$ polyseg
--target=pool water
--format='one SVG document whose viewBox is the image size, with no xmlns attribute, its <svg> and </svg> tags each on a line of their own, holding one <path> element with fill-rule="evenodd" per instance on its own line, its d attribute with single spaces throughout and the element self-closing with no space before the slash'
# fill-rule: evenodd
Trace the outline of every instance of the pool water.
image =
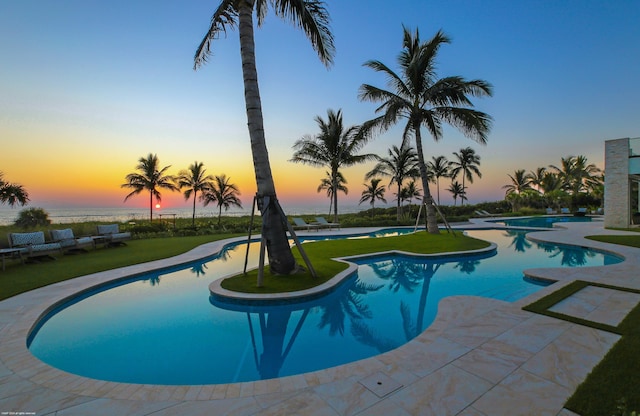
<svg viewBox="0 0 640 416">
<path fill-rule="evenodd" d="M 590 222 L 592 221 L 591 217 L 583 216 L 542 216 L 538 217 L 529 217 L 506 219 L 487 221 L 514 227 L 523 227 L 546 228 L 553 228 L 553 224 L 561 222 Z"/>
<path fill-rule="evenodd" d="M 468 231 L 470 236 L 495 242 L 498 246 L 497 252 L 465 257 L 426 260 L 421 258 L 390 255 L 359 260 L 359 271 L 327 296 L 305 302 L 265 306 L 250 306 L 222 303 L 210 296 L 208 285 L 213 280 L 242 269 L 246 245 L 240 244 L 226 248 L 219 257 L 178 270 L 141 276 L 103 291 L 80 297 L 49 314 L 30 335 L 29 349 L 36 357 L 57 368 L 89 378 L 129 383 L 190 385 L 226 383 L 265 379 L 319 370 L 373 356 L 401 346 L 425 330 L 435 319 L 438 302 L 445 297 L 455 295 L 472 295 L 514 301 L 537 291 L 541 287 L 523 278 L 522 270 L 531 267 L 584 266 L 611 264 L 621 261 L 618 257 L 579 248 L 536 243 L 526 239 L 524 232 L 497 230 Z M 258 244 L 251 244 L 250 264 L 257 264 Z"/>
</svg>

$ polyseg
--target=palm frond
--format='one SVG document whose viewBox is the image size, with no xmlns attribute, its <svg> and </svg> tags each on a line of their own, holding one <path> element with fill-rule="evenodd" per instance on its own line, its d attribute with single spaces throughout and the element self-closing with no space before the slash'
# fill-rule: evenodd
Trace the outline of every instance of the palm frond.
<svg viewBox="0 0 640 416">
<path fill-rule="evenodd" d="M 237 25 L 238 12 L 235 6 L 236 0 L 222 0 L 212 17 L 209 29 L 198 47 L 194 56 L 194 70 L 196 70 L 205 63 L 207 62 L 212 53 L 211 50 L 211 46 L 212 42 L 220 37 L 220 34 L 226 34 L 228 26 L 230 29 Z"/>
</svg>

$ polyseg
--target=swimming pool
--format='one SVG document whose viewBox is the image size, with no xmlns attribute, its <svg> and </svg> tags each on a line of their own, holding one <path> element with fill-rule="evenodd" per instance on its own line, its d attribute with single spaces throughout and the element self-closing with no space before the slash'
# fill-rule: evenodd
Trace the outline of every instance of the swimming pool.
<svg viewBox="0 0 640 416">
<path fill-rule="evenodd" d="M 82 296 L 52 312 L 38 325 L 29 338 L 29 349 L 39 359 L 62 370 L 96 379 L 131 383 L 192 385 L 225 383 L 265 379 L 302 373 L 330 367 L 373 356 L 400 346 L 419 334 L 434 321 L 439 300 L 451 295 L 472 295 L 514 301 L 537 291 L 541 287 L 524 279 L 521 270 L 543 264 L 553 267 L 565 265 L 600 265 L 620 262 L 620 258 L 584 249 L 532 242 L 526 239 L 524 232 L 493 230 L 468 231 L 471 236 L 495 242 L 498 246 L 497 253 L 437 260 L 393 255 L 358 260 L 358 272 L 325 297 L 306 302 L 264 306 L 244 306 L 221 304 L 209 296 L 208 285 L 212 280 L 242 268 L 246 247 L 243 243 L 228 247 L 215 259 L 192 264 L 182 269 L 136 277 L 125 284 L 119 283 L 108 289 Z M 257 244 L 251 244 L 251 263 L 257 263 Z"/>
<path fill-rule="evenodd" d="M 564 222 L 591 222 L 593 218 L 585 216 L 539 216 L 537 217 L 529 217 L 493 220 L 489 220 L 486 222 L 491 222 L 513 227 L 523 227 L 546 228 L 553 228 L 553 223 Z"/>
</svg>

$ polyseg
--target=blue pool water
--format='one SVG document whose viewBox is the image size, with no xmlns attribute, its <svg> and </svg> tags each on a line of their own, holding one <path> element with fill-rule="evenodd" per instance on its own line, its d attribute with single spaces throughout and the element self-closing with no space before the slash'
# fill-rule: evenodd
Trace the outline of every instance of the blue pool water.
<svg viewBox="0 0 640 416">
<path fill-rule="evenodd" d="M 473 295 L 513 301 L 535 292 L 541 287 L 523 278 L 522 270 L 533 267 L 582 266 L 611 264 L 621 261 L 618 257 L 579 248 L 536 243 L 526 239 L 524 232 L 497 230 L 468 231 L 471 236 L 495 242 L 498 246 L 497 252 L 467 257 L 427 260 L 414 257 L 386 256 L 359 260 L 359 271 L 329 295 L 306 302 L 266 306 L 246 306 L 220 303 L 210 296 L 208 285 L 213 280 L 242 269 L 246 245 L 240 244 L 226 248 L 219 257 L 178 270 L 144 275 L 101 291 L 83 296 L 59 308 L 44 319 L 29 338 L 29 349 L 34 355 L 54 367 L 90 378 L 121 382 L 155 384 L 211 384 L 258 380 L 302 373 L 330 367 L 373 356 L 400 346 L 424 331 L 434 320 L 439 300 L 450 295 Z M 252 243 L 250 264 L 257 264 L 257 245 Z"/>
<path fill-rule="evenodd" d="M 540 217 L 528 217 L 496 220 L 487 221 L 514 227 L 523 227 L 546 228 L 553 228 L 553 223 L 572 222 L 588 222 L 592 221 L 591 217 L 569 216 L 542 216 Z"/>
</svg>

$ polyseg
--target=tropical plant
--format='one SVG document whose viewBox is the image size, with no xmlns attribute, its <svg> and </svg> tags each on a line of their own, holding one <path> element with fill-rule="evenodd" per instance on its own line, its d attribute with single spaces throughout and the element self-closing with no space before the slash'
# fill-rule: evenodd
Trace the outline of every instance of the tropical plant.
<svg viewBox="0 0 640 416">
<path fill-rule="evenodd" d="M 504 186 L 501 188 L 506 190 L 506 195 L 515 194 L 520 194 L 526 190 L 532 190 L 530 177 L 526 174 L 524 169 L 520 169 L 515 171 L 513 176 L 509 174 L 507 175 L 512 182 Z"/>
<path fill-rule="evenodd" d="M 326 171 L 326 177 L 322 179 L 320 184 L 317 189 L 317 192 L 322 192 L 320 191 L 326 190 L 327 196 L 330 200 L 329 214 L 331 214 L 334 198 L 333 196 L 335 192 L 342 191 L 345 195 L 348 194 L 348 188 L 344 185 L 348 182 L 346 180 L 340 171 L 336 172 L 335 176 L 332 176 L 330 172 Z"/>
<path fill-rule="evenodd" d="M 482 144 L 486 142 L 491 123 L 491 116 L 472 108 L 470 96 L 491 96 L 492 86 L 484 80 L 474 80 L 468 81 L 458 75 L 438 79 L 435 70 L 437 53 L 443 44 L 450 43 L 450 39 L 442 32 L 438 31 L 433 38 L 426 42 L 421 42 L 418 30 L 413 33 L 403 26 L 403 49 L 398 57 L 400 73 L 396 73 L 383 63 L 375 60 L 367 61 L 364 65 L 387 76 L 390 90 L 386 90 L 366 84 L 360 86 L 359 96 L 361 100 L 382 103 L 375 111 L 382 114 L 363 124 L 361 134 L 370 134 L 375 131 L 386 131 L 402 119 L 406 119 L 407 123 L 404 128 L 403 143 L 408 142 L 411 137 L 415 138 L 416 147 L 423 191 L 423 201 L 427 206 L 427 228 L 430 233 L 439 233 L 435 209 L 429 187 L 429 178 L 425 162 L 421 131 L 421 127 L 425 126 L 436 142 L 443 137 L 443 123 L 450 124 L 459 130 L 466 136 Z"/>
<path fill-rule="evenodd" d="M 400 199 L 403 201 L 408 201 L 409 205 L 411 205 L 413 198 L 419 198 L 421 195 L 420 190 L 416 187 L 416 182 L 412 180 L 406 185 L 401 189 L 400 194 L 401 195 Z"/>
<path fill-rule="evenodd" d="M 453 153 L 457 160 L 451 162 L 451 178 L 454 179 L 460 174 L 462 175 L 462 188 L 466 191 L 467 187 L 465 183 L 465 179 L 472 183 L 474 174 L 480 178 L 482 177 L 479 167 L 480 163 L 480 156 L 475 153 L 475 150 L 470 147 L 467 147 L 460 150 L 460 153 L 454 151 Z"/>
<path fill-rule="evenodd" d="M 212 43 L 229 29 L 238 26 L 247 117 L 257 188 L 258 206 L 262 214 L 262 234 L 265 238 L 270 268 L 273 273 L 282 274 L 291 274 L 297 270 L 297 264 L 294 258 L 288 241 L 287 228 L 278 204 L 265 139 L 262 110 L 256 66 L 253 13 L 255 12 L 258 27 L 264 23 L 269 5 L 273 6 L 276 16 L 294 23 L 298 28 L 302 29 L 323 63 L 328 66 L 332 63 L 334 52 L 333 38 L 328 25 L 329 17 L 322 1 L 312 0 L 222 0 L 214 12 L 209 29 L 199 46 L 194 57 L 194 69 L 203 65 L 211 54 Z"/>
<path fill-rule="evenodd" d="M 601 170 L 593 164 L 588 163 L 586 156 L 568 156 L 561 158 L 561 166 L 550 165 L 550 168 L 554 169 L 562 184 L 562 189 L 571 194 L 572 205 L 575 205 L 578 195 L 582 193 L 587 193 L 596 188 L 602 183 Z"/>
<path fill-rule="evenodd" d="M 437 204 L 440 205 L 440 192 L 439 179 L 442 177 L 446 178 L 450 177 L 451 162 L 447 160 L 446 156 L 436 156 L 438 157 L 433 156 L 431 161 L 427 163 L 427 169 L 431 177 L 435 179 L 437 190 Z"/>
<path fill-rule="evenodd" d="M 18 227 L 26 229 L 41 226 L 47 226 L 51 224 L 51 220 L 49 218 L 49 214 L 42 208 L 29 208 L 20 211 L 17 218 L 14 223 Z"/>
<path fill-rule="evenodd" d="M 466 199 L 466 192 L 463 186 L 457 181 L 453 181 L 447 190 L 451 193 L 454 200 L 454 206 L 456 206 L 457 197 L 458 198 L 462 199 L 460 200 L 462 201 Z"/>
<path fill-rule="evenodd" d="M 385 188 L 379 184 L 383 179 L 376 178 L 372 178 L 368 184 L 364 183 L 365 189 L 361 194 L 361 198 L 358 204 L 361 204 L 368 201 L 371 206 L 371 215 L 373 218 L 374 207 L 375 201 L 379 200 L 385 203 L 388 201 L 384 198 Z"/>
<path fill-rule="evenodd" d="M 142 157 L 138 160 L 139 164 L 135 167 L 138 172 L 130 173 L 125 177 L 126 183 L 121 185 L 122 188 L 129 188 L 134 190 L 126 196 L 124 200 L 126 201 L 131 197 L 140 193 L 145 190 L 149 191 L 150 197 L 149 201 L 150 217 L 151 222 L 153 219 L 153 201 L 155 197 L 157 202 L 161 202 L 161 193 L 159 189 L 165 189 L 171 191 L 177 191 L 178 187 L 174 183 L 175 179 L 172 175 L 167 175 L 166 172 L 171 166 L 159 167 L 159 161 L 157 155 L 149 153 L 146 158 Z"/>
<path fill-rule="evenodd" d="M 196 202 L 198 192 L 200 192 L 200 199 L 203 200 L 204 192 L 212 187 L 211 181 L 214 179 L 212 175 L 207 175 L 202 162 L 195 161 L 187 170 L 180 171 L 179 175 L 176 179 L 177 185 L 181 191 L 184 187 L 185 189 L 183 193 L 186 201 L 193 195 L 192 227 L 196 226 L 195 225 Z"/>
<path fill-rule="evenodd" d="M 291 162 L 307 164 L 312 166 L 329 168 L 331 183 L 333 188 L 332 195 L 333 199 L 334 221 L 338 223 L 338 201 L 339 169 L 372 160 L 376 155 L 368 154 L 357 154 L 363 148 L 368 139 L 362 136 L 357 136 L 358 126 L 352 126 L 345 129 L 343 125 L 342 113 L 339 109 L 337 113 L 330 109 L 327 113 L 327 120 L 323 120 L 320 116 L 316 116 L 315 120 L 321 132 L 314 137 L 307 135 L 293 144 L 294 153 Z"/>
<path fill-rule="evenodd" d="M 399 221 L 401 217 L 401 193 L 403 181 L 408 178 L 415 178 L 420 176 L 417 160 L 417 154 L 411 147 L 405 146 L 399 148 L 394 145 L 388 151 L 389 157 L 385 158 L 376 155 L 378 162 L 373 169 L 366 173 L 365 179 L 369 179 L 378 176 L 386 176 L 391 177 L 389 188 L 395 183 L 397 186 L 397 220 Z"/>
<path fill-rule="evenodd" d="M 538 167 L 535 171 L 531 171 L 525 176 L 528 180 L 531 187 L 535 187 L 541 193 L 541 186 L 545 176 L 548 174 L 546 167 Z"/>
<path fill-rule="evenodd" d="M 242 208 L 241 202 L 238 196 L 240 193 L 238 187 L 234 184 L 230 183 L 230 178 L 227 178 L 225 174 L 220 175 L 216 175 L 210 187 L 204 192 L 203 197 L 204 205 L 207 206 L 208 204 L 213 202 L 217 204 L 219 212 L 218 215 L 218 227 L 221 223 L 221 216 L 222 208 L 224 207 L 226 212 L 231 206 L 235 206 Z"/>
<path fill-rule="evenodd" d="M 6 182 L 4 179 L 4 174 L 0 171 L 0 204 L 7 204 L 12 207 L 19 203 L 22 206 L 26 205 L 29 201 L 29 197 L 27 192 L 22 185 Z"/>
</svg>

